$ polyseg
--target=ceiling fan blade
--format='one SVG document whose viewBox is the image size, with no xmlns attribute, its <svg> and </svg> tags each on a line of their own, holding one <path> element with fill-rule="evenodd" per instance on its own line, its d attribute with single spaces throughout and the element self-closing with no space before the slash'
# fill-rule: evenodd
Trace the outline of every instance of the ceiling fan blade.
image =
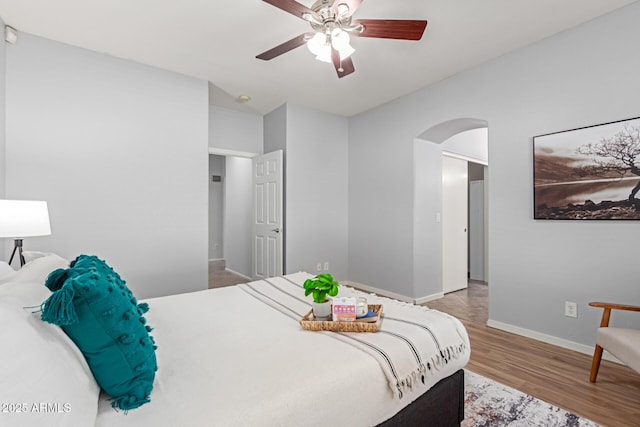
<svg viewBox="0 0 640 427">
<path fill-rule="evenodd" d="M 337 14 L 339 13 L 339 6 L 343 3 L 349 10 L 344 14 L 340 16 L 344 17 L 348 17 L 352 15 L 360 5 L 363 0 L 335 0 L 332 6 L 333 12 Z"/>
<path fill-rule="evenodd" d="M 315 12 L 311 9 L 293 0 L 263 0 L 263 1 L 283 10 L 302 19 L 307 20 L 302 15 L 309 14 L 317 19 L 317 20 L 322 21 Z"/>
<path fill-rule="evenodd" d="M 300 35 L 299 35 L 290 40 L 279 45 L 256 56 L 257 59 L 261 59 L 267 61 L 272 59 L 283 54 L 292 50 L 306 43 L 308 38 L 314 34 L 312 33 L 305 33 Z"/>
<path fill-rule="evenodd" d="M 333 63 L 339 78 L 344 77 L 354 72 L 355 70 L 351 57 L 347 57 L 347 58 L 341 61 L 339 53 L 336 49 L 332 49 L 332 61 Z"/>
<path fill-rule="evenodd" d="M 367 19 L 361 19 L 353 22 L 354 26 L 360 24 L 364 27 L 362 32 L 356 31 L 349 33 L 354 36 L 364 37 L 381 38 L 409 40 L 420 40 L 427 25 L 427 21 L 413 20 L 389 20 Z"/>
</svg>

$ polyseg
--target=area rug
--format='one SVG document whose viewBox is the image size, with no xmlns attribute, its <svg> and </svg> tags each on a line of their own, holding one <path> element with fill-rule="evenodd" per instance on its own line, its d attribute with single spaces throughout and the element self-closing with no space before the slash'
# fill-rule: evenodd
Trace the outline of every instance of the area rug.
<svg viewBox="0 0 640 427">
<path fill-rule="evenodd" d="M 461 427 L 499 427 L 503 426 L 518 427 L 598 427 L 599 425 L 591 421 L 568 412 L 562 409 L 512 388 L 467 370 L 465 370 L 465 420 L 461 423 Z"/>
</svg>

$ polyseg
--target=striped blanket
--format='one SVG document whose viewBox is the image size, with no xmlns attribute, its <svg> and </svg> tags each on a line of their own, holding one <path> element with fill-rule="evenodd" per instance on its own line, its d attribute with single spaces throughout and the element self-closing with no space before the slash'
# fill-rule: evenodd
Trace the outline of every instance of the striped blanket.
<svg viewBox="0 0 640 427">
<path fill-rule="evenodd" d="M 441 369 L 451 370 L 453 363 L 458 370 L 468 362 L 470 354 L 470 346 L 466 330 L 459 320 L 442 312 L 362 292 L 349 287 L 341 286 L 339 296 L 353 297 L 364 296 L 370 304 L 383 304 L 383 313 L 380 327 L 377 333 L 307 332 L 311 334 L 325 334 L 347 345 L 360 349 L 376 360 L 385 374 L 391 389 L 397 398 L 401 399 L 408 393 L 423 393 L 442 377 Z M 311 310 L 311 297 L 305 297 L 302 285 L 306 279 L 314 277 L 303 272 L 239 285 L 244 292 L 296 322 Z"/>
</svg>

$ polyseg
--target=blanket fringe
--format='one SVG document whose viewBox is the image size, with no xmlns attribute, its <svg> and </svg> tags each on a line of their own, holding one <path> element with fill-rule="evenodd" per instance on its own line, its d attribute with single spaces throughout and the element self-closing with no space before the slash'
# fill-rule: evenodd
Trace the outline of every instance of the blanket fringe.
<svg viewBox="0 0 640 427">
<path fill-rule="evenodd" d="M 465 342 L 458 345 L 452 345 L 442 349 L 440 352 L 431 357 L 429 362 L 421 364 L 404 378 L 400 379 L 396 384 L 396 388 L 398 393 L 398 396 L 401 400 L 405 394 L 414 390 L 414 385 L 421 383 L 424 385 L 426 384 L 426 375 L 427 371 L 432 375 L 433 375 L 447 364 L 453 359 L 457 359 L 466 352 L 467 348 Z"/>
</svg>

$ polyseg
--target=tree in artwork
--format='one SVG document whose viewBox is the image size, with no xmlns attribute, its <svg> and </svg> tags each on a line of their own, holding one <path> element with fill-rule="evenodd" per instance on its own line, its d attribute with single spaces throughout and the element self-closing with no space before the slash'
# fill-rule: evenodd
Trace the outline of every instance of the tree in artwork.
<svg viewBox="0 0 640 427">
<path fill-rule="evenodd" d="M 582 146 L 577 149 L 578 153 L 590 157 L 593 162 L 578 169 L 580 175 L 585 176 L 606 176 L 617 175 L 621 179 L 630 174 L 640 176 L 640 168 L 638 164 L 640 161 L 640 126 L 634 126 L 626 125 L 618 132 L 612 136 L 607 138 L 602 138 L 598 143 L 590 143 Z M 640 208 L 640 200 L 635 197 L 640 189 L 640 180 L 629 193 L 628 199 Z"/>
</svg>

